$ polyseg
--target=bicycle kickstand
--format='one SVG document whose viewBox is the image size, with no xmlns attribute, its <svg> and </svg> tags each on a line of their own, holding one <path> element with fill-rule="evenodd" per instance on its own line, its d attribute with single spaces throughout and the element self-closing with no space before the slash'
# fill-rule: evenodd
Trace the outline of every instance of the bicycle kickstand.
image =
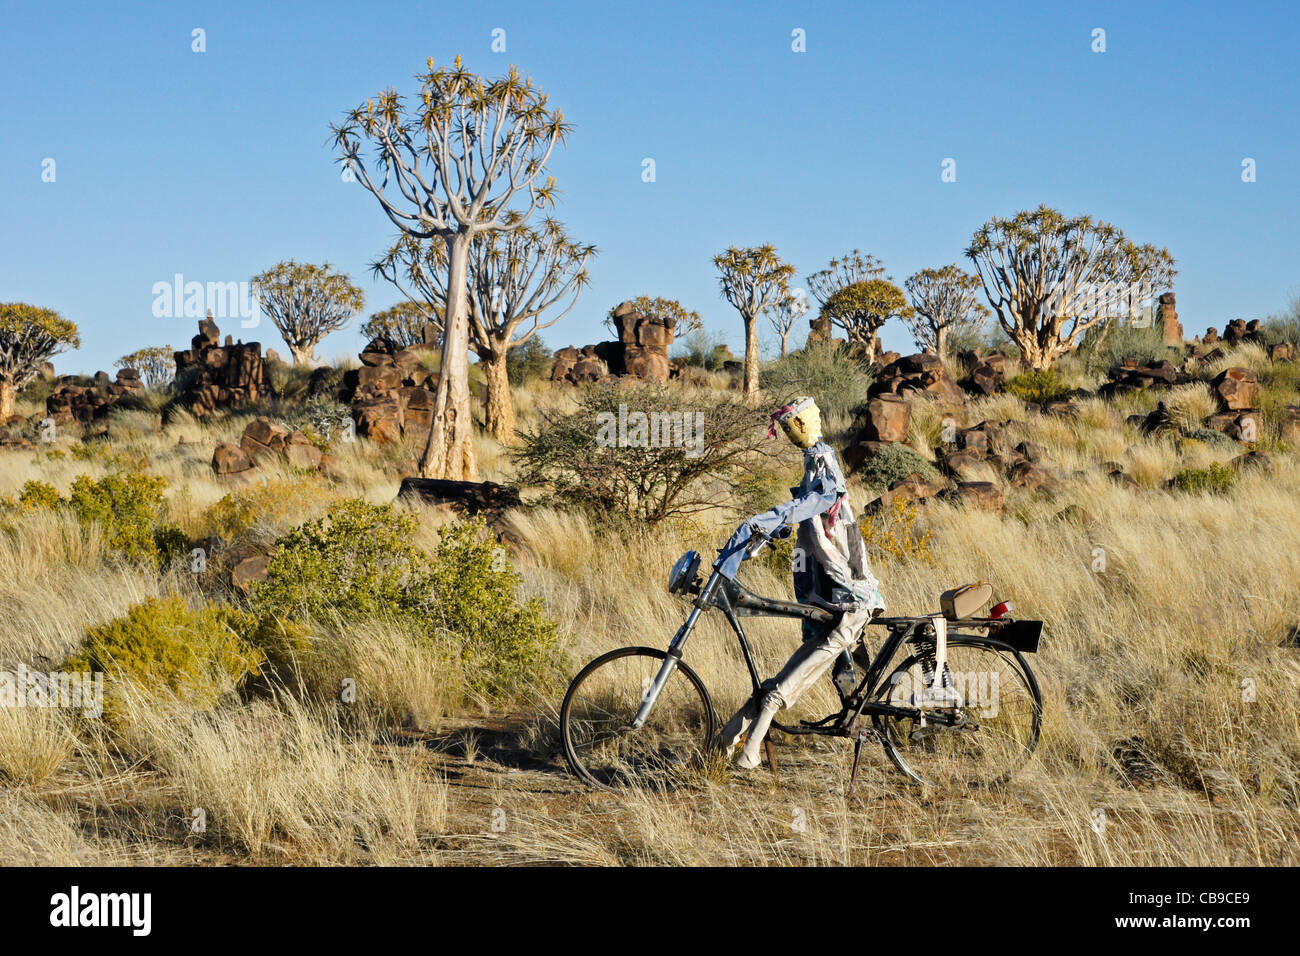
<svg viewBox="0 0 1300 956">
<path fill-rule="evenodd" d="M 852 793 L 860 767 L 861 756 L 864 740 L 867 738 L 865 732 L 859 731 L 855 738 L 853 759 L 850 779 L 846 791 L 846 800 Z"/>
<path fill-rule="evenodd" d="M 769 736 L 764 738 L 764 748 L 768 763 L 775 783 L 779 785 L 780 781 L 774 746 Z"/>
</svg>

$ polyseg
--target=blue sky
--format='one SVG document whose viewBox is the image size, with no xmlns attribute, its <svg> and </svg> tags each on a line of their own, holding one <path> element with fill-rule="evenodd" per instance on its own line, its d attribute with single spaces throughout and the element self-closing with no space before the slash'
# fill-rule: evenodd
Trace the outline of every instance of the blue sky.
<svg viewBox="0 0 1300 956">
<path fill-rule="evenodd" d="M 575 237 L 600 247 L 591 285 L 571 315 L 545 334 L 548 345 L 584 344 L 605 337 L 600 321 L 614 303 L 641 293 L 678 298 L 739 347 L 740 318 L 720 297 L 710 256 L 732 244 L 774 243 L 802 278 L 852 247 L 878 256 L 899 283 L 917 269 L 956 261 L 981 222 L 1042 203 L 1114 221 L 1133 239 L 1167 246 L 1178 260 L 1178 311 L 1189 333 L 1282 310 L 1300 290 L 1300 134 L 1296 133 L 1300 18 L 1289 4 L 1108 4 L 482 3 L 32 3 L 7 0 L 0 15 L 0 90 L 5 132 L 0 153 L 0 301 L 27 301 L 58 309 L 82 329 L 83 348 L 55 361 L 60 371 L 90 372 L 141 346 L 188 343 L 194 320 L 153 317 L 153 285 L 181 273 L 190 281 L 240 282 L 281 259 L 332 261 L 364 285 L 368 313 L 396 302 L 399 293 L 367 272 L 394 232 L 372 196 L 340 178 L 328 140 L 330 122 L 387 85 L 410 92 L 427 56 L 442 63 L 461 53 L 472 70 L 495 75 L 514 62 L 531 75 L 576 127 L 552 165 L 564 195 L 557 213 Z M 317 354 L 355 354 L 362 342 L 355 328 L 330 336 Z M 270 323 L 252 330 L 222 329 L 285 351 Z M 885 346 L 911 350 L 902 327 L 885 331 Z M 940 182 L 945 158 L 956 160 L 957 182 Z M 190 50 L 195 27 L 206 31 L 206 53 Z M 505 29 L 506 53 L 490 51 L 495 28 Z M 656 182 L 642 182 L 642 160 L 655 159 Z M 806 31 L 806 53 L 790 49 L 795 28 Z M 1244 158 L 1255 160 L 1257 181 L 1242 182 Z M 1095 28 L 1105 29 L 1106 52 L 1091 51 Z M 45 159 L 55 160 L 55 182 L 41 181 Z"/>
</svg>

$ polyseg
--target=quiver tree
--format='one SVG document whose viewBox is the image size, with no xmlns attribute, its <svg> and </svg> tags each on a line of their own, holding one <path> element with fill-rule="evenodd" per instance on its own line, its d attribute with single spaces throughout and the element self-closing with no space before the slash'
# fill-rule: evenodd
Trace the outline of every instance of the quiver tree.
<svg viewBox="0 0 1300 956">
<path fill-rule="evenodd" d="M 431 321 L 434 325 L 433 339 L 440 340 L 440 329 L 443 323 L 443 314 L 440 302 L 414 301 L 408 299 L 389 308 L 373 314 L 361 327 L 362 334 L 368 341 L 382 339 L 401 349 L 425 343 L 428 333 L 425 327 Z"/>
<path fill-rule="evenodd" d="M 882 262 L 869 254 L 865 256 L 855 249 L 846 255 L 830 260 L 827 268 L 806 277 L 805 281 L 812 296 L 820 307 L 824 307 L 832 296 L 846 286 L 876 278 L 887 277 Z"/>
<path fill-rule="evenodd" d="M 77 328 L 55 311 L 23 303 L 0 303 L 0 427 L 15 414 L 16 395 L 35 378 L 54 355 L 81 344 Z"/>
<path fill-rule="evenodd" d="M 713 262 L 720 272 L 721 295 L 740 312 L 745 332 L 744 391 L 748 401 L 756 401 L 759 387 L 759 356 L 756 318 L 765 310 L 789 294 L 788 284 L 795 272 L 794 267 L 781 261 L 773 245 L 768 244 L 758 247 L 742 248 L 732 247 L 714 257 Z"/>
<path fill-rule="evenodd" d="M 392 87 L 349 113 L 344 123 L 333 127 L 341 161 L 376 198 L 387 217 L 408 237 L 423 240 L 439 238 L 446 244 L 447 274 L 442 355 L 431 431 L 419 465 L 422 476 L 455 479 L 477 478 L 477 462 L 473 442 L 468 371 L 469 329 L 468 277 L 470 246 L 477 235 L 512 228 L 555 202 L 556 186 L 545 170 L 552 152 L 570 130 L 559 110 L 548 109 L 546 97 L 512 65 L 505 76 L 487 80 L 464 68 L 459 56 L 452 67 L 435 68 L 430 57 L 427 72 L 416 77 L 421 87 L 417 98 L 408 104 Z M 360 152 L 363 138 L 375 147 L 372 165 L 368 167 Z"/>
<path fill-rule="evenodd" d="M 251 283 L 263 312 L 272 320 L 289 349 L 295 365 L 312 364 L 315 348 L 325 336 L 344 327 L 364 305 L 364 294 L 345 274 L 335 270 L 328 262 L 320 266 L 288 260 L 279 263 L 253 278 Z"/>
<path fill-rule="evenodd" d="M 175 353 L 171 346 L 143 348 L 120 358 L 115 363 L 115 367 L 121 369 L 133 368 L 138 371 L 146 387 L 152 389 L 161 389 L 170 384 L 175 376 L 176 370 Z"/>
<path fill-rule="evenodd" d="M 522 223 L 510 229 L 482 233 L 469 245 L 468 264 L 469 347 L 479 357 L 485 376 L 487 395 L 485 422 L 488 431 L 501 443 L 513 441 L 515 418 L 507 364 L 509 350 L 530 340 L 538 331 L 552 326 L 571 311 L 582 289 L 590 282 L 587 264 L 597 249 L 570 239 L 559 222 L 549 217 L 536 229 Z M 424 241 L 404 235 L 373 269 L 410 295 L 413 291 L 429 302 L 446 301 L 448 244 L 438 236 Z M 433 326 L 441 333 L 443 323 L 435 321 Z"/>
<path fill-rule="evenodd" d="M 980 280 L 954 264 L 937 269 L 924 269 L 911 276 L 904 285 L 914 312 L 902 318 L 919 349 L 944 357 L 952 339 L 966 336 L 983 328 L 990 314 L 989 309 L 979 302 Z"/>
<path fill-rule="evenodd" d="M 908 319 L 912 313 L 902 290 L 892 282 L 883 279 L 873 278 L 845 286 L 837 291 L 824 304 L 820 314 L 844 332 L 850 346 L 868 362 L 875 362 L 879 354 L 879 331 L 890 318 Z"/>
<path fill-rule="evenodd" d="M 788 352 L 788 339 L 795 325 L 808 309 L 807 297 L 799 292 L 785 294 L 776 302 L 767 307 L 766 312 L 770 325 L 779 338 L 780 344 L 780 356 L 785 357 Z"/>
<path fill-rule="evenodd" d="M 986 295 L 1002 328 L 1018 347 L 1024 362 L 1036 371 L 1051 368 L 1057 358 L 1073 349 L 1087 329 L 1116 315 L 1135 312 L 1138 304 L 1169 288 L 1176 273 L 1173 256 L 1166 249 L 1132 243 L 1118 227 L 1086 217 L 1069 218 L 1044 205 L 1033 211 L 1023 211 L 1010 219 L 992 218 L 975 233 L 966 254 L 974 263 Z"/>
<path fill-rule="evenodd" d="M 661 321 L 672 328 L 676 337 L 680 338 L 703 329 L 703 322 L 700 313 L 688 309 L 677 300 L 668 298 L 640 295 L 628 301 L 634 311 L 646 317 Z M 619 306 L 617 305 L 611 308 L 603 322 L 611 331 L 616 331 L 613 319 L 614 312 Z"/>
</svg>

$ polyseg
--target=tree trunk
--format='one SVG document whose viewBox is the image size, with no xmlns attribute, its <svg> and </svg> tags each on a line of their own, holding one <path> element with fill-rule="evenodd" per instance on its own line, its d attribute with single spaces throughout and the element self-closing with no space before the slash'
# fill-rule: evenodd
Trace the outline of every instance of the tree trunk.
<svg viewBox="0 0 1300 956">
<path fill-rule="evenodd" d="M 744 392 L 747 400 L 751 405 L 757 403 L 759 388 L 759 346 L 753 317 L 742 316 L 745 328 Z"/>
<path fill-rule="evenodd" d="M 310 344 L 306 345 L 288 343 L 293 361 L 294 367 L 302 367 L 314 364 L 314 345 Z"/>
<path fill-rule="evenodd" d="M 467 267 L 469 236 L 457 232 L 447 238 L 449 263 L 445 331 L 432 423 L 427 444 L 420 462 L 421 477 L 457 480 L 477 480 L 478 475 L 476 455 L 473 440 L 473 426 L 469 385 Z"/>
<path fill-rule="evenodd" d="M 948 329 L 946 325 L 937 325 L 935 328 L 935 347 L 937 356 L 941 358 L 945 357 L 947 333 Z"/>
<path fill-rule="evenodd" d="M 781 336 L 781 343 L 780 354 L 782 358 L 786 358 L 788 351 L 788 337 L 791 330 L 787 329 Z"/>
<path fill-rule="evenodd" d="M 504 445 L 513 442 L 515 427 L 515 417 L 512 394 L 507 371 L 507 349 L 495 347 L 492 352 L 482 358 L 481 364 L 485 373 L 487 396 L 485 418 L 485 425 L 490 434 Z"/>
<path fill-rule="evenodd" d="M 0 385 L 0 427 L 4 426 L 9 418 L 14 416 L 17 390 L 15 384 L 4 380 Z"/>
</svg>

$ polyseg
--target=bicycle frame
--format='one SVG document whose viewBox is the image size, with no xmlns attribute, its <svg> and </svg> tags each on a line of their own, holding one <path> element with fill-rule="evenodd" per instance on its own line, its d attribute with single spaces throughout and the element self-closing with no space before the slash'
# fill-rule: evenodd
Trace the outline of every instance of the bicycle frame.
<svg viewBox="0 0 1300 956">
<path fill-rule="evenodd" d="M 739 620 L 741 616 L 788 617 L 830 626 L 838 617 L 834 612 L 812 605 L 763 597 L 752 592 L 736 581 L 724 578 L 715 568 L 695 600 L 691 612 L 670 643 L 664 663 L 646 691 L 632 724 L 633 729 L 643 726 L 668 679 L 682 658 L 685 646 L 701 614 L 711 608 L 720 609 L 737 636 L 755 695 L 762 691 L 762 686 L 748 638 Z M 901 707 L 872 700 L 885 670 L 902 645 L 927 633 L 934 633 L 938 652 L 946 653 L 946 621 L 934 616 L 873 618 L 864 626 L 886 626 L 890 634 L 839 712 L 813 722 L 804 721 L 797 727 L 774 722 L 772 726 L 786 733 L 848 736 L 853 735 L 858 719 L 865 713 L 913 718 L 923 714 L 929 719 L 952 726 L 960 720 L 952 714 L 915 707 Z M 940 685 L 943 666 L 940 662 L 935 669 L 936 688 Z"/>
</svg>

